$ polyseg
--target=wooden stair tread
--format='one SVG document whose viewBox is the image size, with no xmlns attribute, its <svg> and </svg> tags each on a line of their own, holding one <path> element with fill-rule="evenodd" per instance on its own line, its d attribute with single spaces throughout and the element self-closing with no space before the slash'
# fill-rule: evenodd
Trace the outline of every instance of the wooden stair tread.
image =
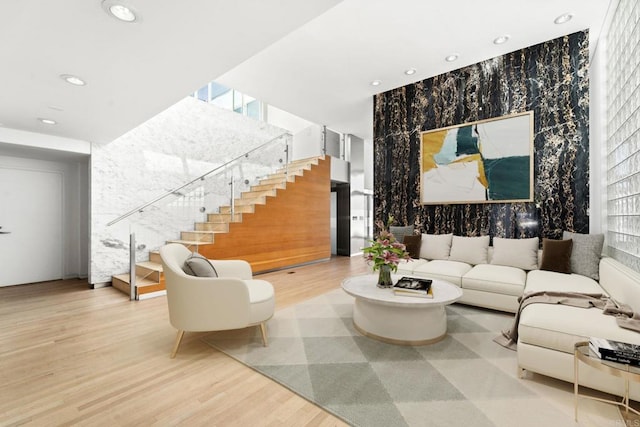
<svg viewBox="0 0 640 427">
<path fill-rule="evenodd" d="M 177 243 L 185 245 L 191 245 L 195 246 L 206 245 L 214 244 L 211 242 L 196 241 L 188 240 L 183 240 L 178 239 L 174 240 L 170 240 L 166 242 L 171 243 Z"/>
<path fill-rule="evenodd" d="M 136 287 L 140 287 L 153 285 L 157 285 L 159 283 L 158 282 L 151 280 L 138 276 L 136 276 Z M 130 285 L 130 281 L 129 274 L 122 274 L 113 276 L 112 277 Z"/>
<path fill-rule="evenodd" d="M 152 270 L 160 272 L 163 272 L 163 267 L 162 265 L 152 261 L 144 261 L 140 262 L 137 262 L 136 265 L 139 266 Z"/>
</svg>

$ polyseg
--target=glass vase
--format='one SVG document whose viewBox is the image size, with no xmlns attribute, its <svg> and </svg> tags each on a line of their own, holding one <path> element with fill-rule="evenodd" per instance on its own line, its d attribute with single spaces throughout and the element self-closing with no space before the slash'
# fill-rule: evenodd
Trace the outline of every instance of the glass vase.
<svg viewBox="0 0 640 427">
<path fill-rule="evenodd" d="M 388 265 L 382 265 L 379 269 L 379 274 L 378 278 L 377 287 L 382 288 L 389 288 L 393 286 L 393 283 L 391 279 L 391 267 Z"/>
</svg>

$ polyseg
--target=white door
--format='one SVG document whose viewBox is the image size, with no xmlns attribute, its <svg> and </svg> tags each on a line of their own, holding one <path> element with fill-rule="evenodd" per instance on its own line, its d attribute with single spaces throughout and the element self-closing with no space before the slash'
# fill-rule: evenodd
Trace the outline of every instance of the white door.
<svg viewBox="0 0 640 427">
<path fill-rule="evenodd" d="M 14 169 L 0 167 L 0 286 L 4 286 L 60 279 L 62 278 L 62 173 L 31 170 Z"/>
</svg>

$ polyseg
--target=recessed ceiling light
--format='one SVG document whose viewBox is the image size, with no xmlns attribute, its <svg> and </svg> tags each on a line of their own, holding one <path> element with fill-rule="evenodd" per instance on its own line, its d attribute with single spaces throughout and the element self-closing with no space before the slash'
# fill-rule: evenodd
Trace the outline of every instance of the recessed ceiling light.
<svg viewBox="0 0 640 427">
<path fill-rule="evenodd" d="M 493 40 L 493 43 L 497 45 L 503 44 L 507 42 L 510 38 L 510 36 L 508 35 L 501 35 Z"/>
<path fill-rule="evenodd" d="M 102 5 L 103 9 L 111 16 L 121 21 L 129 23 L 135 22 L 140 20 L 140 16 L 132 7 L 127 4 L 129 0 L 103 0 Z"/>
<path fill-rule="evenodd" d="M 381 84 L 381 81 L 379 80 L 373 80 L 370 84 L 373 86 L 377 86 Z"/>
<path fill-rule="evenodd" d="M 458 59 L 459 55 L 457 54 L 452 54 L 448 56 L 444 59 L 448 62 L 452 62 Z"/>
<path fill-rule="evenodd" d="M 569 13 L 565 13 L 555 18 L 554 23 L 557 24 L 563 24 L 569 21 L 573 18 L 573 14 Z"/>
<path fill-rule="evenodd" d="M 82 86 L 86 85 L 86 82 L 82 79 L 76 76 L 68 74 L 61 74 L 60 77 L 68 83 L 77 86 Z"/>
<path fill-rule="evenodd" d="M 403 72 L 407 75 L 411 75 L 415 74 L 417 70 L 414 68 L 410 68 L 404 71 L 406 72 Z"/>
<path fill-rule="evenodd" d="M 64 109 L 62 107 L 54 105 L 51 105 L 47 107 L 53 110 L 60 111 L 64 111 Z"/>
<path fill-rule="evenodd" d="M 39 121 L 45 124 L 50 125 L 54 125 L 58 123 L 54 120 L 45 118 L 38 118 Z"/>
</svg>

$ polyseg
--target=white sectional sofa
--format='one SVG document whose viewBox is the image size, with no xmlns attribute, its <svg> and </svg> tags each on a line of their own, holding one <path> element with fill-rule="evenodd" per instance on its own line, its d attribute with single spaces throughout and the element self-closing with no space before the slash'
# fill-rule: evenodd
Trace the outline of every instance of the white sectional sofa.
<svg viewBox="0 0 640 427">
<path fill-rule="evenodd" d="M 574 266 L 573 257 L 570 264 L 574 269 L 587 268 L 586 275 L 573 273 L 569 274 L 539 269 L 544 253 L 538 250 L 537 239 L 494 239 L 494 248 L 488 247 L 488 238 L 465 238 L 448 235 L 423 235 L 419 258 L 398 265 L 397 275 L 443 279 L 463 288 L 462 303 L 515 313 L 519 306 L 518 298 L 525 293 L 540 291 L 552 291 L 603 294 L 640 311 L 640 274 L 611 258 L 600 256 L 602 246 L 586 247 L 587 252 L 597 250 L 596 260 L 582 259 L 583 267 Z M 520 316 L 517 347 L 518 363 L 521 370 L 535 372 L 572 382 L 574 376 L 573 353 L 575 343 L 593 336 L 631 343 L 640 344 L 640 333 L 618 326 L 615 317 L 603 314 L 602 310 L 594 308 L 588 309 L 559 304 L 540 304 L 526 305 Z M 603 391 L 621 395 L 623 390 L 623 381 L 582 364 L 580 372 L 580 384 Z M 573 251 L 581 256 L 586 250 L 575 243 L 583 243 L 587 236 L 568 233 L 565 238 L 573 238 Z M 631 399 L 640 400 L 640 384 L 631 384 Z M 447 242 L 452 242 L 447 255 Z"/>
</svg>

